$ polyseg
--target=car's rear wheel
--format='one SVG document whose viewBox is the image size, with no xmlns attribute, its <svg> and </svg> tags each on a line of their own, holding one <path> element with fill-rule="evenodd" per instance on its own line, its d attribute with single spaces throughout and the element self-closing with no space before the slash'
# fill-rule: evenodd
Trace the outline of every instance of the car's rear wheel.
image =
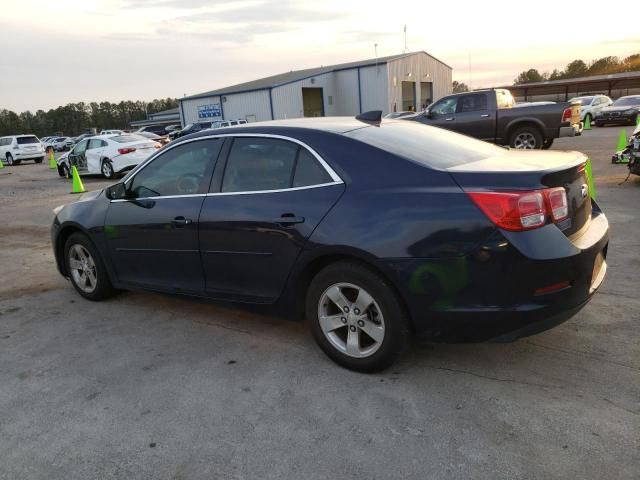
<svg viewBox="0 0 640 480">
<path fill-rule="evenodd" d="M 511 134 L 509 143 L 512 148 L 519 149 L 542 149 L 543 138 L 538 129 L 532 126 L 524 126 L 517 129 Z"/>
<path fill-rule="evenodd" d="M 326 354 L 337 363 L 349 369 L 362 372 L 373 372 L 381 370 L 391 365 L 406 346 L 409 334 L 408 321 L 402 304 L 386 280 L 374 271 L 357 263 L 341 262 L 327 266 L 315 276 L 308 289 L 306 303 L 306 316 L 315 339 Z"/>
<path fill-rule="evenodd" d="M 13 166 L 15 164 L 12 155 L 9 153 L 6 154 L 6 159 L 7 163 L 9 166 Z"/>
<path fill-rule="evenodd" d="M 114 294 L 115 290 L 112 285 L 107 273 L 103 262 L 96 248 L 86 235 L 78 232 L 70 235 L 65 244 L 65 259 L 68 274 L 75 289 L 85 298 L 96 301 L 108 298 Z"/>
<path fill-rule="evenodd" d="M 101 169 L 102 174 L 105 178 L 109 179 L 113 178 L 115 174 L 114 171 L 113 166 L 110 160 L 105 158 L 102 162 Z"/>
</svg>

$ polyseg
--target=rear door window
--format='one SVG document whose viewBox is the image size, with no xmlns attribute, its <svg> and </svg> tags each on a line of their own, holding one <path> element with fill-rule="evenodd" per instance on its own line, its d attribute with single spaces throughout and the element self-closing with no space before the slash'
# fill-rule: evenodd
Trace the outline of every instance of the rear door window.
<svg viewBox="0 0 640 480">
<path fill-rule="evenodd" d="M 457 107 L 457 113 L 473 112 L 478 111 L 483 111 L 487 110 L 487 99 L 485 94 L 475 94 L 471 95 L 465 95 L 461 96 L 458 102 Z"/>
<path fill-rule="evenodd" d="M 312 154 L 305 148 L 301 148 L 299 152 L 294 172 L 292 187 L 300 187 L 324 184 L 332 182 L 332 179 L 324 168 Z"/>
<path fill-rule="evenodd" d="M 235 138 L 232 145 L 223 177 L 222 192 L 237 192 L 262 191 L 286 189 L 291 187 L 293 170 L 299 146 L 294 143 L 285 140 L 266 138 Z"/>
</svg>

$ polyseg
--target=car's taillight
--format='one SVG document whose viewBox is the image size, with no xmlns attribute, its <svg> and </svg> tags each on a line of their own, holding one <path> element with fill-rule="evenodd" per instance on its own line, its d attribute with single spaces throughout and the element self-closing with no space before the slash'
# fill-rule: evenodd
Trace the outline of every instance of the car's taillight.
<svg viewBox="0 0 640 480">
<path fill-rule="evenodd" d="M 562 186 L 557 188 L 554 188 L 543 190 L 547 203 L 548 209 L 554 221 L 559 221 L 567 218 L 569 214 L 568 207 L 568 203 L 566 191 Z"/>
<path fill-rule="evenodd" d="M 122 155 L 134 152 L 136 151 L 136 148 L 131 147 L 127 147 L 125 148 L 120 148 L 118 149 L 118 153 Z"/>
<path fill-rule="evenodd" d="M 562 118 L 561 122 L 566 122 L 571 120 L 572 115 L 572 111 L 571 107 L 565 108 L 562 114 Z"/>
<path fill-rule="evenodd" d="M 486 191 L 480 192 L 466 192 L 474 202 L 497 227 L 510 231 L 522 231 L 537 228 L 546 224 L 549 215 L 554 223 L 568 217 L 568 201 L 563 187 L 549 189 L 517 192 Z"/>
</svg>

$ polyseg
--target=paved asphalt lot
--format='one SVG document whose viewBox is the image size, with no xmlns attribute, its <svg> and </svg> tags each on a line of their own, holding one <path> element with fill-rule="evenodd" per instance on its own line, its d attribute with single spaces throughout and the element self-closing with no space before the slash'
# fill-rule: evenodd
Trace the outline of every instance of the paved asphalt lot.
<svg viewBox="0 0 640 480">
<path fill-rule="evenodd" d="M 609 163 L 620 128 L 601 128 L 586 132 L 582 138 L 557 140 L 554 149 L 575 149 L 589 153 L 593 159 L 598 197 L 612 225 L 608 276 L 598 295 L 572 320 L 548 332 L 510 344 L 416 345 L 390 370 L 373 376 L 353 373 L 335 366 L 316 347 L 303 324 L 266 315 L 147 293 L 125 293 L 103 304 L 84 301 L 56 271 L 50 246 L 49 229 L 53 206 L 74 200 L 68 183 L 44 165 L 25 164 L 0 170 L 0 479 L 172 479 L 397 479 L 637 479 L 640 475 L 640 220 L 640 177 L 621 185 L 627 168 Z M 98 179 L 84 179 L 88 190 L 108 184 Z"/>
</svg>

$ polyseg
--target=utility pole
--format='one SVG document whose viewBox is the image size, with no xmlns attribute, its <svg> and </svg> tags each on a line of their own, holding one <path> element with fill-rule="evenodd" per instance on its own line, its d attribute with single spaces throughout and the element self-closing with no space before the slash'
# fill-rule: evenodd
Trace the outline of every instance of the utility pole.
<svg viewBox="0 0 640 480">
<path fill-rule="evenodd" d="M 407 39 L 407 26 L 405 23 L 404 28 L 404 48 L 403 53 L 407 53 L 408 52 Z"/>
</svg>

